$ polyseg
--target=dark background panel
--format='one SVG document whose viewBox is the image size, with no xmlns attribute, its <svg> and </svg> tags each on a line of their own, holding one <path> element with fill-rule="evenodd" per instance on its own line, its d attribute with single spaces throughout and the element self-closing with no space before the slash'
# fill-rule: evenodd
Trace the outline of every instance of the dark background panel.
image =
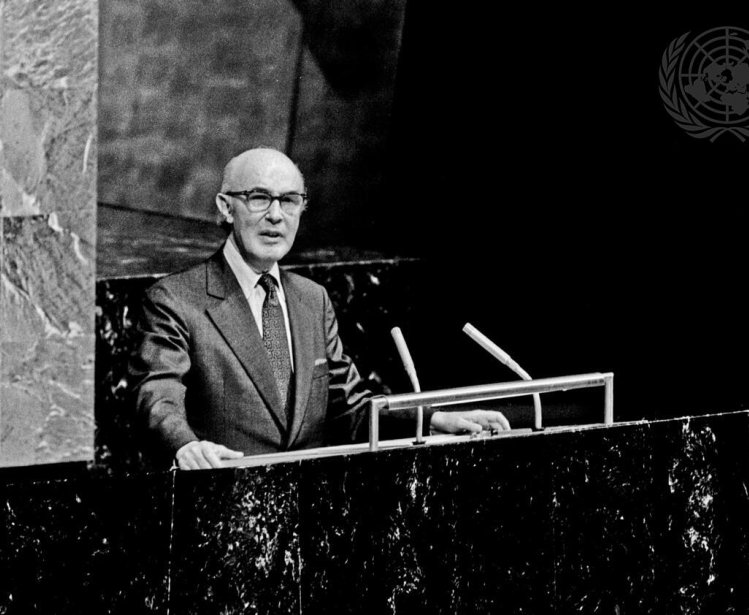
<svg viewBox="0 0 749 615">
<path fill-rule="evenodd" d="M 429 256 L 449 293 L 465 294 L 464 315 L 514 355 L 532 375 L 553 375 L 585 369 L 613 370 L 617 375 L 617 403 L 619 417 L 659 416 L 741 407 L 748 401 L 743 382 L 747 333 L 742 307 L 746 217 L 742 181 L 749 145 L 729 134 L 712 141 L 690 137 L 668 116 L 659 92 L 659 66 L 669 43 L 683 34 L 727 25 L 748 28 L 748 11 L 721 3 L 691 11 L 683 6 L 607 7 L 606 11 L 512 7 L 495 18 L 478 10 L 460 12 L 412 1 L 408 7 L 396 97 L 392 179 L 397 200 L 389 226 L 400 248 Z"/>
</svg>

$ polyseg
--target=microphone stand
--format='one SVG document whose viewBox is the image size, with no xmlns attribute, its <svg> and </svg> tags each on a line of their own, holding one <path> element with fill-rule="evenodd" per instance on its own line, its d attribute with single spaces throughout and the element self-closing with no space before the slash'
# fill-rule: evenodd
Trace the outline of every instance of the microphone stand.
<svg viewBox="0 0 749 615">
<path fill-rule="evenodd" d="M 405 370 L 411 382 L 414 392 L 420 393 L 421 390 L 414 364 L 402 333 L 399 327 L 392 327 L 391 333 Z M 423 406 L 417 406 L 417 432 L 414 444 L 424 444 L 423 431 Z"/>
<path fill-rule="evenodd" d="M 466 323 L 463 330 L 467 335 L 498 360 L 518 375 L 523 379 L 528 381 L 532 380 L 531 376 L 524 370 L 504 351 L 487 337 L 469 323 Z M 542 423 L 542 411 L 540 397 L 538 393 L 533 393 L 535 415 L 534 418 L 534 430 L 538 431 L 543 430 Z"/>
</svg>

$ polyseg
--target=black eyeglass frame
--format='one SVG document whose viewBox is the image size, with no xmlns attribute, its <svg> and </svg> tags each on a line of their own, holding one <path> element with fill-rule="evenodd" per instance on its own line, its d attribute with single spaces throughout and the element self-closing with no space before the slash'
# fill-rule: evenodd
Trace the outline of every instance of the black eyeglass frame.
<svg viewBox="0 0 749 615">
<path fill-rule="evenodd" d="M 274 200 L 278 200 L 282 210 L 286 211 L 282 199 L 287 196 L 294 195 L 302 197 L 302 202 L 299 206 L 300 211 L 304 209 L 308 202 L 308 197 L 306 192 L 291 191 L 278 194 L 272 194 L 271 192 L 258 188 L 241 191 L 228 191 L 220 194 L 237 198 L 242 198 L 243 202 L 248 206 L 250 194 L 258 194 L 266 196 L 270 198 L 270 200 L 267 207 L 261 210 L 253 210 L 258 212 L 267 211 L 271 206 Z"/>
</svg>

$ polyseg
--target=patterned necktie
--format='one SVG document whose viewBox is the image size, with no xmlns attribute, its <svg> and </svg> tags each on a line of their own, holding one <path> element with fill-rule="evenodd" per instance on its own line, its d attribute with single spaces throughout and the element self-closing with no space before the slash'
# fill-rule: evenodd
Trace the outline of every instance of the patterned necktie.
<svg viewBox="0 0 749 615">
<path fill-rule="evenodd" d="M 268 273 L 262 274 L 258 283 L 267 292 L 262 308 L 262 318 L 263 342 L 271 363 L 272 368 L 278 387 L 281 399 L 289 419 L 292 408 L 291 397 L 291 364 L 283 312 L 277 292 L 274 278 Z"/>
</svg>

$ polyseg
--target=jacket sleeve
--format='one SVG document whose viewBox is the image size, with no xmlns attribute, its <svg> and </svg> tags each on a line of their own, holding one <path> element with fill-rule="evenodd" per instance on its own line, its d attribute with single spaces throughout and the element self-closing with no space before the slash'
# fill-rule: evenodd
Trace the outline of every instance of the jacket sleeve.
<svg viewBox="0 0 749 615">
<path fill-rule="evenodd" d="M 372 394 L 367 388 L 351 358 L 345 354 L 338 330 L 338 324 L 334 309 L 327 293 L 323 288 L 324 320 L 326 343 L 326 355 L 328 363 L 329 375 L 328 418 L 327 422 L 328 438 L 331 443 L 344 443 L 366 438 L 367 412 L 368 403 Z"/>
<path fill-rule="evenodd" d="M 167 288 L 157 284 L 146 292 L 137 326 L 139 345 L 130 358 L 129 369 L 137 413 L 145 420 L 150 431 L 173 453 L 185 444 L 198 438 L 189 427 L 186 417 L 184 379 L 191 366 L 189 347 L 190 341 L 188 328 L 181 313 L 179 302 Z"/>
<path fill-rule="evenodd" d="M 368 416 L 369 402 L 373 395 L 364 382 L 351 358 L 345 354 L 338 330 L 336 315 L 327 292 L 324 291 L 324 304 L 327 360 L 330 372 L 328 414 L 331 439 L 336 443 L 356 441 L 366 441 L 368 437 Z M 415 435 L 416 409 L 400 413 L 381 416 L 380 429 L 382 439 L 411 437 Z M 429 435 L 429 427 L 433 410 L 425 408 L 422 434 Z"/>
</svg>

